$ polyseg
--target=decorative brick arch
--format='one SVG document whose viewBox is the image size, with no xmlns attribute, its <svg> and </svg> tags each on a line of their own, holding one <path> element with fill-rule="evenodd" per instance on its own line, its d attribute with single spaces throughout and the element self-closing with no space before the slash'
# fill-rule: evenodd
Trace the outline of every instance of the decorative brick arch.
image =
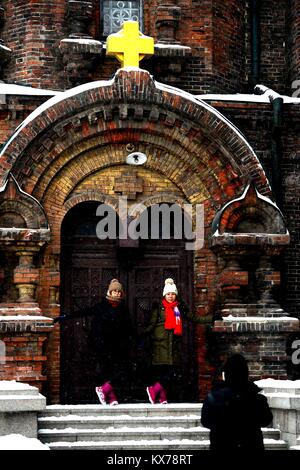
<svg viewBox="0 0 300 470">
<path fill-rule="evenodd" d="M 218 195 L 220 205 L 228 200 L 228 196 L 232 196 L 236 187 L 241 187 L 245 178 L 250 176 L 263 195 L 270 195 L 270 188 L 266 177 L 257 157 L 245 139 L 229 121 L 207 104 L 180 90 L 155 83 L 146 71 L 126 71 L 121 69 L 111 82 L 96 82 L 72 89 L 46 102 L 26 119 L 4 148 L 0 156 L 1 174 L 12 168 L 17 179 L 22 182 L 28 192 L 40 196 L 43 176 L 49 178 L 49 171 L 52 170 L 52 178 L 55 177 L 53 162 L 61 161 L 59 171 L 71 160 L 105 145 L 120 146 L 130 143 L 138 147 L 152 146 L 164 153 L 168 151 L 181 161 L 188 163 L 193 178 L 196 168 L 211 196 Z M 116 163 L 107 159 L 107 165 Z"/>
</svg>

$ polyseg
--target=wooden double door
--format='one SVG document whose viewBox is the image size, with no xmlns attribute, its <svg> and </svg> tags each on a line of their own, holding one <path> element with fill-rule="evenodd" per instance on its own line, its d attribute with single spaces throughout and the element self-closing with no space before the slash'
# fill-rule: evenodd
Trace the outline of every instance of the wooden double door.
<svg viewBox="0 0 300 470">
<path fill-rule="evenodd" d="M 61 269 L 62 279 L 61 294 L 62 314 L 67 314 L 67 319 L 61 323 L 61 403 L 96 403 L 97 399 L 94 388 L 97 375 L 89 340 L 91 321 L 91 317 L 76 317 L 77 311 L 96 304 L 106 294 L 108 285 L 111 279 L 118 278 L 123 285 L 126 293 L 126 299 L 133 326 L 140 334 L 149 322 L 153 300 L 160 301 L 165 280 L 168 276 L 173 278 L 184 301 L 192 308 L 192 254 L 185 249 L 183 240 L 142 240 L 134 247 L 122 247 L 118 240 L 99 240 L 95 234 L 95 224 L 100 220 L 95 217 L 96 207 L 95 203 L 83 203 L 73 209 L 64 222 L 62 229 L 62 246 Z M 193 326 L 189 323 L 184 327 L 183 342 L 183 367 L 182 386 L 176 393 L 175 401 L 193 401 L 195 397 L 196 376 L 193 345 Z M 137 340 L 132 346 L 132 375 L 128 383 L 127 401 L 136 402 L 147 400 L 144 386 L 143 373 L 150 356 L 149 343 Z"/>
</svg>

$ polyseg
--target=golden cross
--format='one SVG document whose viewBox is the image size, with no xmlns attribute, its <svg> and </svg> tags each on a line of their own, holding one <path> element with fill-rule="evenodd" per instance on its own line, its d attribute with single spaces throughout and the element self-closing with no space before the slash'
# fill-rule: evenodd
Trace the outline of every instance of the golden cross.
<svg viewBox="0 0 300 470">
<path fill-rule="evenodd" d="M 125 21 L 123 24 L 122 29 L 117 33 L 112 34 L 107 37 L 106 46 L 106 54 L 112 56 L 116 56 L 121 63 L 121 67 L 128 67 L 130 66 L 139 67 L 139 62 L 143 59 L 145 55 L 154 55 L 154 39 L 144 35 L 139 31 L 139 25 L 137 21 Z"/>
</svg>

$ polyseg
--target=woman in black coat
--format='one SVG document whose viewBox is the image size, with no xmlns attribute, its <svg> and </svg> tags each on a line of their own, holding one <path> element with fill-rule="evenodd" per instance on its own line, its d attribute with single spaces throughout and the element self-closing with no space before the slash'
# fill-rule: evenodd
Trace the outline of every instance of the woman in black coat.
<svg viewBox="0 0 300 470">
<path fill-rule="evenodd" d="M 269 425 L 272 421 L 273 417 L 267 401 L 266 397 L 260 394 L 261 390 L 257 385 L 248 380 L 248 368 L 247 363 L 243 356 L 238 353 L 229 358 L 224 367 L 225 381 L 219 381 L 208 395 L 203 404 L 201 418 L 202 425 L 210 429 L 210 449 L 213 451 L 222 451 L 229 452 L 235 450 L 248 451 L 264 451 L 263 437 L 261 428 Z"/>
<path fill-rule="evenodd" d="M 91 325 L 91 340 L 93 349 L 95 356 L 97 379 L 101 385 L 95 387 L 100 403 L 114 405 L 118 404 L 116 389 L 124 391 L 129 387 L 128 383 L 130 378 L 130 354 L 132 339 L 132 331 L 129 313 L 124 303 L 124 293 L 123 288 L 117 279 L 113 279 L 110 283 L 106 297 L 98 304 L 93 307 L 93 319 Z"/>
</svg>

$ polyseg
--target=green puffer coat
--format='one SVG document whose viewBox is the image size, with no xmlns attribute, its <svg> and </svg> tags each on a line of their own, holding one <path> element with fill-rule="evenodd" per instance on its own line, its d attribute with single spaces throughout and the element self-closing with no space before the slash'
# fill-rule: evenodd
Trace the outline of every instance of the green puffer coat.
<svg viewBox="0 0 300 470">
<path fill-rule="evenodd" d="M 162 304 L 153 307 L 148 327 L 145 329 L 145 333 L 151 335 L 151 359 L 152 365 L 180 365 L 182 361 L 181 351 L 182 343 L 182 336 L 174 335 L 173 330 L 166 330 L 164 326 L 165 320 L 165 310 Z M 208 323 L 212 321 L 212 316 L 199 317 L 194 313 L 188 312 L 185 305 L 179 302 L 178 307 L 181 313 L 182 323 L 186 320 L 199 324 Z"/>
</svg>

